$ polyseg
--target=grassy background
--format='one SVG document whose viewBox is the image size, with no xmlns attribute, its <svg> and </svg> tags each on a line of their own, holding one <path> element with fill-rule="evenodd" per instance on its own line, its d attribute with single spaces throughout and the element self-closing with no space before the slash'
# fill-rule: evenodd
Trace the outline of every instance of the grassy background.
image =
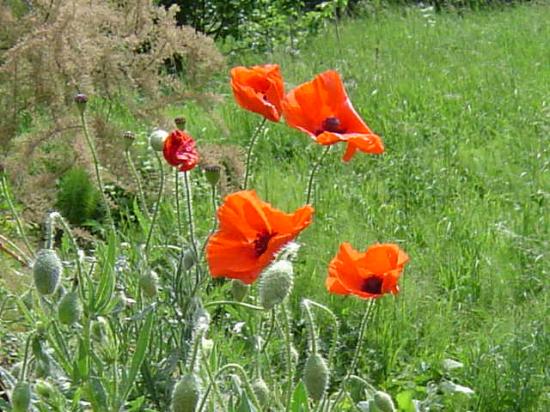
<svg viewBox="0 0 550 412">
<path fill-rule="evenodd" d="M 473 398 L 443 398 L 443 410 L 517 411 L 542 410 L 550 407 L 548 369 L 550 343 L 546 328 L 548 314 L 549 158 L 550 34 L 550 10 L 545 4 L 511 8 L 501 11 L 438 15 L 417 9 L 380 11 L 375 18 L 346 22 L 339 29 L 339 42 L 333 27 L 296 55 L 285 51 L 269 56 L 239 56 L 232 64 L 280 63 L 289 89 L 331 67 L 341 72 L 354 105 L 372 129 L 383 137 L 387 152 L 381 156 L 358 155 L 348 164 L 341 163 L 342 146 L 335 145 L 319 173 L 315 195 L 316 220 L 300 239 L 303 245 L 296 268 L 296 287 L 291 299 L 298 319 L 300 298 L 308 297 L 328 305 L 341 317 L 343 336 L 334 374 L 337 380 L 349 364 L 365 303 L 356 299 L 329 296 L 323 287 L 328 263 L 344 240 L 361 250 L 374 242 L 397 242 L 412 258 L 401 281 L 402 294 L 380 300 L 378 315 L 369 328 L 358 374 L 394 395 L 408 392 L 416 398 L 425 398 L 429 384 L 447 377 L 476 390 Z M 303 204 L 309 169 L 322 150 L 304 135 L 281 124 L 271 124 L 256 146 L 257 159 L 252 186 L 276 207 L 289 211 Z M 224 95 L 224 103 L 207 109 L 191 104 L 167 109 L 169 113 L 186 115 L 189 129 L 200 145 L 209 142 L 245 145 L 260 119 L 234 105 L 225 76 L 214 89 Z M 203 180 L 195 191 L 199 234 L 207 234 L 212 212 Z M 462 361 L 466 368 L 448 376 L 440 366 L 445 357 Z M 220 347 L 228 361 L 241 361 L 238 345 Z M 162 225 L 173 231 L 173 215 L 167 210 Z M 296 336 L 302 336 L 303 324 L 297 321 Z M 228 291 L 223 288 L 212 291 L 212 297 Z"/>
<path fill-rule="evenodd" d="M 549 339 L 545 329 L 548 312 L 549 166 L 549 97 L 550 73 L 549 26 L 550 10 L 545 5 L 462 15 L 435 15 L 412 9 L 382 13 L 371 19 L 348 22 L 340 28 L 340 43 L 333 30 L 315 40 L 297 56 L 281 52 L 266 59 L 281 64 L 288 89 L 331 67 L 340 70 L 353 103 L 372 129 L 383 136 L 387 152 L 382 156 L 357 155 L 348 165 L 339 161 L 343 147 L 335 147 L 319 174 L 315 203 L 317 218 L 301 238 L 303 244 L 293 300 L 296 304 L 303 295 L 329 304 L 341 317 L 351 346 L 365 303 L 354 299 L 328 296 L 323 287 L 327 265 L 342 241 L 350 241 L 359 250 L 374 242 L 398 242 L 412 258 L 402 280 L 402 293 L 395 299 L 383 298 L 376 322 L 369 327 L 361 373 L 392 393 L 409 389 L 422 393 L 427 383 L 441 378 L 440 361 L 448 356 L 464 362 L 466 367 L 455 379 L 477 391 L 472 401 L 450 400 L 446 410 L 542 410 L 548 406 L 548 377 Z M 257 147 L 258 160 L 253 185 L 262 196 L 287 211 L 304 203 L 309 167 L 322 150 L 305 136 L 282 125 L 272 125 Z M 258 118 L 237 108 L 229 101 L 217 109 L 230 134 L 221 139 L 245 144 Z M 204 123 L 195 108 L 188 108 L 191 129 L 200 138 L 220 140 L 215 124 Z M 344 368 L 353 349 L 344 340 L 339 360 Z M 265 63 L 265 57 L 249 56 L 235 63 Z"/>
</svg>

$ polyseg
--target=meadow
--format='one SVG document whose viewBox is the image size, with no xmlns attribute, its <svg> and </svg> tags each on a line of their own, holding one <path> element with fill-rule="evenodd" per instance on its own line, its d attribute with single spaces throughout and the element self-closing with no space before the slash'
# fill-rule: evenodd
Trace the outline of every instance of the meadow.
<svg viewBox="0 0 550 412">
<path fill-rule="evenodd" d="M 300 302 L 306 297 L 331 309 L 339 319 L 340 336 L 331 368 L 330 394 L 334 392 L 351 364 L 367 301 L 326 293 L 327 266 L 343 241 L 362 251 L 375 242 L 396 243 L 411 257 L 400 280 L 400 294 L 377 298 L 374 315 L 369 321 L 355 373 L 359 378 L 348 384 L 349 393 L 335 411 L 358 410 L 375 388 L 391 395 L 399 410 L 492 411 L 541 411 L 550 409 L 548 312 L 550 155 L 550 43 L 550 7 L 545 3 L 491 10 L 436 13 L 421 8 L 381 9 L 371 18 L 345 20 L 314 38 L 297 53 L 282 49 L 266 55 L 246 54 L 231 57 L 230 66 L 279 63 L 288 90 L 331 68 L 339 71 L 356 111 L 385 142 L 383 155 L 356 154 L 350 162 L 342 162 L 343 144 L 334 144 L 318 170 L 313 194 L 314 220 L 298 239 L 301 247 L 294 263 L 294 286 L 286 304 L 292 316 L 291 331 L 298 355 L 291 411 L 321 410 L 331 403 L 308 403 L 300 379 L 308 348 L 309 325 Z M 151 221 L 134 206 L 114 236 L 108 236 L 93 246 L 101 275 L 94 281 L 96 302 L 84 303 L 83 327 L 53 325 L 54 302 L 33 297 L 27 307 L 21 296 L 32 283 L 32 273 L 22 269 L 15 286 L 0 278 L 0 355 L 7 357 L 8 340 L 12 341 L 6 369 L 24 358 L 26 336 L 44 336 L 44 351 L 55 360 L 50 382 L 57 388 L 50 404 L 38 396 L 34 401 L 35 410 L 77 410 L 81 400 L 91 403 L 93 410 L 167 410 L 174 379 L 186 366 L 177 353 L 193 350 L 193 325 L 187 312 L 195 303 L 179 270 L 177 245 L 181 245 L 173 193 L 166 191 L 148 260 L 159 276 L 159 295 L 152 299 L 140 294 L 138 276 L 144 264 L 140 256 Z M 270 314 L 235 305 L 208 305 L 230 299 L 230 281 L 205 281 L 201 298 L 211 317 L 208 338 L 215 343 L 198 375 L 207 383 L 211 373 L 226 364 L 240 364 L 253 375 L 260 367 L 273 396 L 284 400 L 271 406 L 276 411 L 284 401 L 286 370 L 285 331 L 274 333 L 267 351 L 260 356 L 256 336 L 270 328 Z M 268 123 L 255 146 L 250 187 L 263 199 L 283 211 L 293 211 L 305 203 L 309 173 L 324 149 L 306 135 L 281 123 Z M 195 103 L 166 107 L 166 115 L 186 117 L 186 130 L 196 139 L 198 149 L 214 144 L 246 147 L 261 118 L 236 106 L 226 76 L 208 86 L 223 98 L 209 108 Z M 213 212 L 208 183 L 198 168 L 191 173 L 197 239 L 203 239 L 211 231 Z M 156 167 L 153 153 L 146 144 L 152 125 L 135 130 L 134 157 L 141 171 Z M 246 386 L 233 376 L 218 388 L 233 393 L 227 402 L 228 410 L 254 410 L 253 403 L 238 398 Z M 319 350 L 327 356 L 334 330 L 328 316 L 318 314 Z M 103 346 L 89 334 L 98 316 L 107 320 L 113 342 Z M 154 204 L 157 176 L 143 171 L 149 205 Z M 74 260 L 74 251 L 68 235 L 58 245 L 63 260 Z M 121 290 L 136 303 L 121 310 L 114 293 Z M 206 402 L 210 410 L 220 410 L 215 397 Z M 173 189 L 172 171 L 165 166 L 169 189 Z M 254 285 L 247 303 L 258 305 Z M 132 128 L 132 120 L 120 115 L 120 121 Z M 35 331 L 37 321 L 46 331 Z M 449 359 L 463 365 L 454 369 Z M 82 294 L 90 297 L 93 286 Z M 76 272 L 70 263 L 66 272 Z"/>
</svg>

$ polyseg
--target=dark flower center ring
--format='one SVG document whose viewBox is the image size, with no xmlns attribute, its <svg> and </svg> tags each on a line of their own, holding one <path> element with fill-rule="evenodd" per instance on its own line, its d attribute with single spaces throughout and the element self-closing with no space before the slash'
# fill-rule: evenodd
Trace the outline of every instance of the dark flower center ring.
<svg viewBox="0 0 550 412">
<path fill-rule="evenodd" d="M 259 233 L 253 243 L 256 257 L 258 257 L 262 255 L 267 250 L 268 246 L 269 240 L 276 235 L 275 233 L 264 232 L 260 233 Z"/>
<path fill-rule="evenodd" d="M 332 116 L 325 118 L 323 122 L 320 129 L 315 132 L 315 135 L 318 135 L 324 132 L 343 133 L 347 132 L 346 131 L 342 126 L 339 118 L 335 116 Z"/>
<path fill-rule="evenodd" d="M 382 289 L 383 279 L 380 277 L 375 275 L 368 278 L 364 280 L 361 286 L 361 290 L 364 292 L 372 294 L 380 294 L 382 293 Z"/>
</svg>

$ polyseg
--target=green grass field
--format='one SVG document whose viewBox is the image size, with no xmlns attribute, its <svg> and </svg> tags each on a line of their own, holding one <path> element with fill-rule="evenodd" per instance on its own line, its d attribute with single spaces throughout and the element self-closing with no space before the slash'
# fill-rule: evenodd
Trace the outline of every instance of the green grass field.
<svg viewBox="0 0 550 412">
<path fill-rule="evenodd" d="M 377 157 L 358 153 L 350 163 L 341 163 L 342 145 L 334 146 L 319 172 L 314 196 L 315 220 L 299 239 L 302 246 L 295 268 L 296 276 L 291 302 L 296 322 L 294 333 L 305 349 L 305 332 L 298 303 L 304 296 L 327 305 L 340 317 L 342 336 L 333 375 L 337 381 L 350 363 L 365 302 L 354 298 L 328 295 L 324 286 L 328 264 L 341 242 L 348 241 L 361 251 L 374 242 L 396 242 L 411 256 L 401 281 L 401 294 L 380 299 L 376 316 L 368 328 L 358 375 L 401 400 L 408 398 L 425 399 L 434 385 L 448 379 L 474 389 L 474 396 L 442 395 L 430 410 L 461 411 L 541 411 L 550 409 L 548 310 L 550 158 L 550 8 L 544 4 L 460 14 L 435 14 L 414 9 L 381 11 L 374 17 L 341 23 L 339 41 L 333 26 L 295 55 L 282 51 L 269 56 L 246 55 L 233 60 L 232 64 L 279 63 L 289 89 L 328 69 L 338 69 L 344 80 L 352 103 L 371 128 L 383 138 L 387 152 Z M 303 205 L 310 168 L 324 149 L 282 122 L 270 125 L 257 144 L 252 187 L 274 206 L 289 211 Z M 240 109 L 234 102 L 225 77 L 213 88 L 224 95 L 224 103 L 207 109 L 193 104 L 166 109 L 169 113 L 186 115 L 190 133 L 197 138 L 199 148 L 203 142 L 246 145 L 260 117 Z M 195 204 L 199 234 L 205 235 L 210 227 L 211 211 L 206 190 L 196 190 Z M 247 344 L 234 338 L 218 346 L 219 356 L 229 362 L 241 360 Z M 446 357 L 462 362 L 465 368 L 447 373 L 440 364 Z M 213 300 L 227 292 L 227 284 L 209 289 Z M 320 323 L 325 348 L 329 340 L 324 321 Z"/>
</svg>

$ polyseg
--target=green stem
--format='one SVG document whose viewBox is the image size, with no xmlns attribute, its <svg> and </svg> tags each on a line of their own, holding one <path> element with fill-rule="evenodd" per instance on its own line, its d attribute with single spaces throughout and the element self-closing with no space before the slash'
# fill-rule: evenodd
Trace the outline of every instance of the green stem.
<svg viewBox="0 0 550 412">
<path fill-rule="evenodd" d="M 181 213 L 179 189 L 179 171 L 176 167 L 175 172 L 175 195 L 176 207 L 177 221 L 179 241 L 183 238 L 183 231 L 181 219 Z"/>
<path fill-rule="evenodd" d="M 285 395 L 285 409 L 287 412 L 291 411 L 292 388 L 293 380 L 293 369 L 292 355 L 290 325 L 290 320 L 284 303 L 280 305 L 283 318 L 283 334 L 285 342 L 286 359 L 287 373 L 287 391 Z"/>
<path fill-rule="evenodd" d="M 185 193 L 187 208 L 188 219 L 189 233 L 189 237 L 194 254 L 196 260 L 198 256 L 197 249 L 195 239 L 195 233 L 193 212 L 192 203 L 192 199 L 191 186 L 189 178 L 189 171 L 184 172 Z"/>
<path fill-rule="evenodd" d="M 325 306 L 314 301 L 308 299 L 304 299 L 303 303 L 308 306 L 312 306 L 322 310 L 329 315 L 333 323 L 333 327 L 332 338 L 329 351 L 327 363 L 330 371 L 331 363 L 333 359 L 336 349 L 338 341 L 339 335 L 339 324 L 338 319 L 334 313 L 330 309 Z"/>
<path fill-rule="evenodd" d="M 54 212 L 53 217 L 52 215 L 52 220 L 57 219 L 61 222 L 61 224 L 65 231 L 69 239 L 72 246 L 73 246 L 76 257 L 76 261 L 78 277 L 79 285 L 83 285 L 83 280 L 84 280 L 82 268 L 80 260 L 79 249 L 77 242 L 73 235 L 70 227 L 60 213 Z M 82 293 L 81 297 L 84 297 L 83 292 Z"/>
<path fill-rule="evenodd" d="M 263 311 L 265 310 L 265 308 L 258 306 L 253 305 L 242 302 L 234 301 L 212 301 L 214 302 L 209 302 L 205 304 L 204 305 L 205 309 L 207 307 L 221 305 L 234 305 L 243 307 L 254 310 Z"/>
<path fill-rule="evenodd" d="M 332 408 L 335 408 L 338 404 L 345 391 L 345 387 L 352 374 L 353 374 L 357 365 L 367 325 L 374 306 L 375 300 L 370 300 L 368 306 L 362 319 L 360 327 L 359 334 L 355 350 L 351 365 L 345 377 L 340 384 L 341 388 L 336 397 Z"/>
<path fill-rule="evenodd" d="M 314 182 L 316 174 L 326 155 L 327 155 L 330 150 L 331 146 L 326 146 L 321 155 L 317 160 L 317 161 L 314 165 L 310 173 L 307 189 L 306 204 L 310 204 L 311 202 L 311 197 L 312 195 Z"/>
<path fill-rule="evenodd" d="M 269 329 L 263 345 L 260 352 L 265 354 L 265 351 L 270 340 L 273 334 L 275 323 L 275 309 L 272 309 L 270 315 L 270 327 Z"/>
<path fill-rule="evenodd" d="M 201 254 L 204 255 L 205 249 L 209 239 L 213 235 L 217 228 L 217 218 L 216 214 L 217 206 L 217 195 L 216 186 L 212 184 L 211 198 L 213 210 L 213 220 L 212 227 L 209 233 L 202 246 L 201 250 Z M 199 261 L 199 259 L 196 260 Z"/>
<path fill-rule="evenodd" d="M 24 381 L 26 378 L 26 372 L 28 361 L 29 351 L 31 340 L 31 339 L 33 335 L 31 332 L 27 338 L 25 348 L 24 357 L 22 367 L 20 371 L 19 381 Z"/>
<path fill-rule="evenodd" d="M 144 251 L 146 257 L 148 257 L 148 252 L 153 231 L 156 221 L 160 207 L 161 202 L 164 188 L 164 180 L 165 180 L 163 164 L 162 160 L 155 150 L 155 156 L 159 165 L 160 174 L 160 178 L 159 189 L 152 218 L 150 224 Z"/>
<path fill-rule="evenodd" d="M 0 177 L 0 181 L 2 189 L 10 210 L 16 222 L 17 227 L 19 234 L 23 240 L 23 241 L 31 256 L 35 256 L 34 255 L 33 249 L 29 241 L 23 228 L 23 226 L 18 214 L 12 201 L 9 191 L 7 182 L 3 173 Z"/>
<path fill-rule="evenodd" d="M 302 306 L 306 315 L 306 323 L 308 327 L 309 333 L 310 334 L 311 350 L 312 354 L 317 354 L 317 341 L 316 326 L 310 309 L 308 304 L 306 300 L 302 300 Z"/>
<path fill-rule="evenodd" d="M 250 176 L 250 172 L 253 150 L 253 148 L 259 135 L 261 130 L 264 126 L 267 120 L 265 117 L 261 122 L 254 132 L 250 141 L 247 152 L 245 168 L 245 172 L 243 186 L 243 190 L 247 190 L 248 182 Z"/>
<path fill-rule="evenodd" d="M 142 210 L 147 218 L 150 218 L 150 215 L 147 206 L 144 193 L 143 188 L 139 174 L 136 168 L 130 153 L 130 149 L 126 149 L 125 152 L 127 162 L 136 182 L 138 189 L 138 195 Z"/>
<path fill-rule="evenodd" d="M 112 217 L 110 208 L 106 196 L 102 179 L 100 173 L 99 166 L 99 162 L 96 150 L 93 141 L 89 132 L 85 115 L 83 110 L 80 113 L 80 118 L 85 137 L 88 145 L 92 154 L 94 165 L 95 172 L 98 185 L 102 198 L 106 212 L 107 216 L 108 224 L 110 225 L 113 232 L 116 233 L 114 222 Z"/>
</svg>

